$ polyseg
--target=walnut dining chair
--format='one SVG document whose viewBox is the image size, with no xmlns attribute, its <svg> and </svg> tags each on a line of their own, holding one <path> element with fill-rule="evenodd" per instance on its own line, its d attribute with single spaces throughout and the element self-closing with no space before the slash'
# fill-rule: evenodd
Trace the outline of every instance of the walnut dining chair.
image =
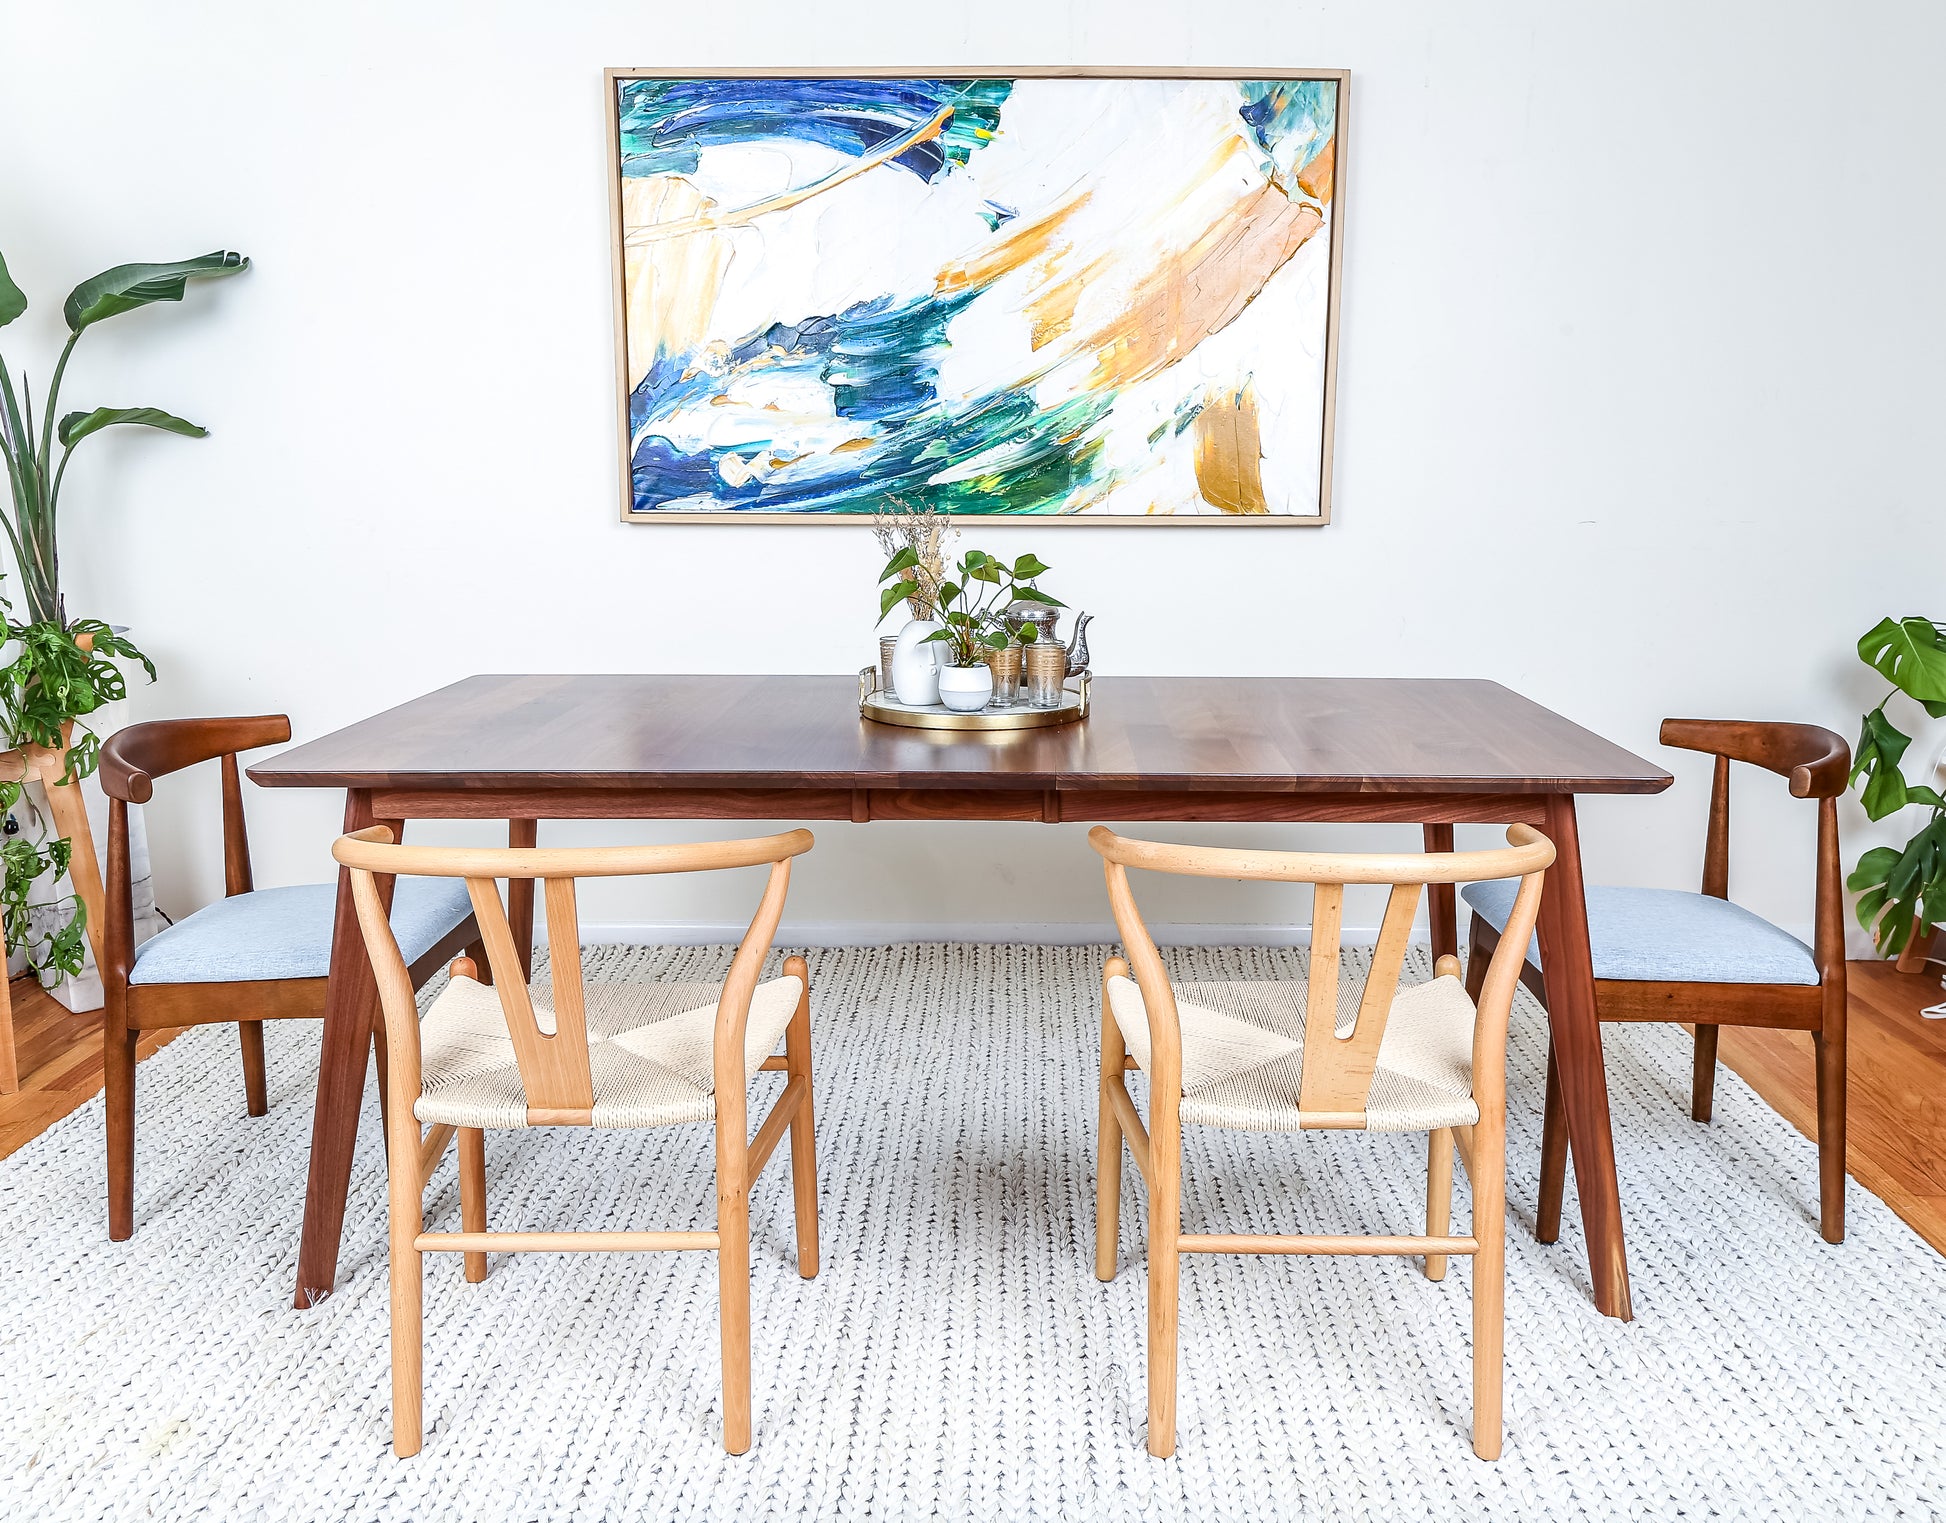
<svg viewBox="0 0 1946 1523">
<path fill-rule="evenodd" d="M 1514 825 L 1503 850 L 1405 855 L 1358 855 L 1206 848 L 1132 840 L 1096 826 L 1089 841 L 1103 858 L 1111 907 L 1127 958 L 1110 957 L 1103 978 L 1095 1273 L 1106 1283 L 1117 1271 L 1122 1149 L 1134 1157 L 1148 1192 L 1148 1451 L 1162 1458 L 1174 1453 L 1178 1350 L 1179 1258 L 1184 1253 L 1421 1255 L 1428 1278 L 1441 1280 L 1450 1254 L 1473 1259 L 1473 1444 L 1481 1459 L 1496 1459 L 1501 1452 L 1504 1301 L 1505 1041 L 1519 961 L 1509 953 L 1494 958 L 1476 1003 L 1461 984 L 1459 959 L 1442 955 L 1429 982 L 1400 986 L 1402 966 L 1423 886 L 1505 877 L 1518 879 L 1509 924 L 1524 936 L 1533 926 L 1553 844 L 1529 826 Z M 1182 1124 L 1265 1132 L 1321 1129 L 1428 1132 L 1426 1233 L 1412 1236 L 1246 1235 L 1181 1231 Z M 1308 980 L 1174 984 L 1137 908 L 1127 877 L 1130 868 L 1175 875 L 1315 885 Z M 1363 990 L 1340 983 L 1342 909 L 1347 884 L 1384 884 L 1391 889 Z M 1450 1231 L 1453 1154 L 1457 1148 L 1472 1188 L 1471 1232 Z M 1131 1068 L 1148 1076 L 1149 1106 L 1145 1125 L 1125 1081 Z"/>
<path fill-rule="evenodd" d="M 1691 1111 L 1698 1124 L 1711 1121 L 1719 1027 L 1727 1025 L 1808 1031 L 1813 1043 L 1817 1094 L 1821 1235 L 1835 1245 L 1845 1236 L 1846 990 L 1843 893 L 1836 802 L 1847 786 L 1851 756 L 1843 738 L 1821 727 L 1792 723 L 1667 719 L 1659 731 L 1662 744 L 1712 754 L 1715 760 L 1700 892 L 1590 885 L 1586 897 L 1598 1016 L 1602 1021 L 1685 1021 L 1695 1023 Z M 1817 800 L 1814 948 L 1728 900 L 1730 761 L 1745 762 L 1787 777 L 1792 796 Z M 1568 1150 L 1560 1084 L 1550 1049 L 1536 1234 L 1549 1243 L 1558 1238 Z M 1462 890 L 1471 913 L 1471 966 L 1483 970 L 1505 932 L 1510 896 L 1504 884 L 1482 883 Z M 1537 946 L 1522 932 L 1524 984 L 1545 1004 L 1547 992 Z"/>
<path fill-rule="evenodd" d="M 490 1251 L 714 1250 L 718 1256 L 724 1448 L 741 1455 L 751 1443 L 749 1192 L 789 1128 L 799 1275 L 813 1279 L 818 1267 L 808 970 L 802 957 L 787 957 L 780 978 L 760 979 L 785 904 L 791 861 L 814 845 L 809 831 L 714 843 L 610 848 L 436 848 L 393 845 L 389 828 L 377 826 L 339 838 L 333 852 L 350 869 L 359 921 L 377 978 L 388 1035 L 391 1104 L 387 1126 L 394 1448 L 401 1458 L 422 1448 L 423 1254 L 461 1252 L 468 1282 L 484 1280 Z M 548 1126 L 638 1129 L 687 1123 L 714 1125 L 717 1185 L 715 1230 L 578 1232 L 488 1231 L 483 1131 Z M 583 981 L 575 887 L 580 878 L 723 870 L 758 866 L 770 868 L 760 903 L 722 984 Z M 464 957 L 421 1020 L 405 960 L 382 905 L 379 875 L 433 875 L 463 881 L 483 933 L 487 969 Z M 550 953 L 548 976 L 530 986 L 501 898 L 502 879 L 541 879 Z M 458 1133 L 462 1231 L 426 1232 L 423 1190 L 446 1145 Z M 753 1139 L 747 1135 L 748 1082 L 763 1070 L 785 1072 L 787 1082 Z"/>
<path fill-rule="evenodd" d="M 98 776 L 110 804 L 102 968 L 105 1004 L 103 1024 L 109 1235 L 117 1242 L 133 1235 L 136 1044 L 141 1031 L 235 1022 L 239 1027 L 247 1114 L 258 1118 L 268 1113 L 263 1024 L 267 1020 L 323 1017 L 336 895 L 334 882 L 254 889 L 237 753 L 290 740 L 288 717 L 268 715 L 145 722 L 121 729 L 102 746 Z M 212 759 L 220 759 L 226 896 L 134 946 L 128 806 L 150 802 L 155 779 Z M 468 898 L 458 884 L 419 883 L 398 897 L 392 910 L 401 945 L 409 951 L 415 980 L 422 983 L 478 937 Z"/>
</svg>

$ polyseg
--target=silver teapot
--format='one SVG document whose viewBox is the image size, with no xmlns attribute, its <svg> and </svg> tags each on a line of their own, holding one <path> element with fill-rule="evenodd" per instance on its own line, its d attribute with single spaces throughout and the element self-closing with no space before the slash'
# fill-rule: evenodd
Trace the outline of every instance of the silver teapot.
<svg viewBox="0 0 1946 1523">
<path fill-rule="evenodd" d="M 1059 609 L 1033 600 L 1022 599 L 1009 604 L 1002 614 L 1002 622 L 1011 638 L 1019 641 L 1023 627 L 1031 626 L 1035 629 L 1034 644 L 1057 643 L 1056 627 L 1059 619 Z M 1076 614 L 1073 634 L 1066 647 L 1068 677 L 1078 675 L 1088 668 L 1090 656 L 1085 629 L 1093 616 L 1085 611 Z"/>
</svg>

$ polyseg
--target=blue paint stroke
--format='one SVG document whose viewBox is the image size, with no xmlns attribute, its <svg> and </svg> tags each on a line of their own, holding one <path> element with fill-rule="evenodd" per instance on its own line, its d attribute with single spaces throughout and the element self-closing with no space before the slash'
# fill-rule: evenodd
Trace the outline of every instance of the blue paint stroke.
<svg viewBox="0 0 1946 1523">
<path fill-rule="evenodd" d="M 1278 80 L 1274 81 L 1243 81 L 1238 84 L 1244 103 L 1238 112 L 1268 161 L 1273 176 L 1290 193 L 1300 172 L 1316 159 L 1333 137 L 1338 94 L 1335 80 Z"/>
<path fill-rule="evenodd" d="M 789 138 L 816 143 L 851 157 L 863 157 L 927 124 L 944 109 L 950 112 L 937 137 L 912 146 L 889 162 L 929 183 L 951 166 L 962 165 L 999 130 L 1000 108 L 1012 90 L 1011 80 L 735 78 L 731 79 L 642 79 L 621 81 L 618 90 L 623 175 L 635 177 L 697 171 L 703 148 Z"/>
</svg>

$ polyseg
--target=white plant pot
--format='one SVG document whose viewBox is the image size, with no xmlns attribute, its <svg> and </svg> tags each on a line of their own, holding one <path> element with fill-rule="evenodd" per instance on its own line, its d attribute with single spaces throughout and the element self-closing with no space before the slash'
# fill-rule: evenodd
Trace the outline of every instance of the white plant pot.
<svg viewBox="0 0 1946 1523">
<path fill-rule="evenodd" d="M 938 672 L 939 701 L 947 708 L 956 712 L 975 712 L 985 707 L 992 697 L 993 683 L 991 668 L 983 663 L 972 667 L 944 666 Z"/>
<path fill-rule="evenodd" d="M 893 695 L 902 703 L 919 707 L 939 703 L 939 654 L 942 647 L 937 643 L 924 643 L 929 635 L 942 627 L 937 621 L 913 619 L 902 628 L 898 635 L 892 662 Z"/>
</svg>

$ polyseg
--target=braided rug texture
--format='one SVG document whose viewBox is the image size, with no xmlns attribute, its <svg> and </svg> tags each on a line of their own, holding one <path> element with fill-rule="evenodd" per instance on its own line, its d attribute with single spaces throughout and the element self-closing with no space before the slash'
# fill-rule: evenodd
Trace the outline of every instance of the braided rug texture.
<svg viewBox="0 0 1946 1523">
<path fill-rule="evenodd" d="M 1145 1454 L 1143 1210 L 1132 1164 L 1126 1170 L 1120 1276 L 1105 1287 L 1091 1273 L 1100 948 L 906 945 L 810 953 L 824 1267 L 809 1283 L 795 1274 L 786 1147 L 758 1186 L 753 1203 L 754 1449 L 738 1459 L 721 1452 L 714 1255 L 494 1256 L 486 1284 L 465 1285 L 457 1254 L 427 1262 L 425 1451 L 408 1462 L 391 1457 L 382 1156 L 370 1087 L 334 1297 L 307 1313 L 290 1309 L 319 1029 L 307 1023 L 270 1027 L 271 1115 L 245 1118 L 235 1037 L 219 1026 L 190 1031 L 140 1068 L 135 1238 L 107 1241 L 99 1100 L 0 1165 L 0 1517 L 11 1519 L 593 1520 L 598 1519 L 1913 1518 L 1946 1509 L 1946 1264 L 1856 1184 L 1844 1247 L 1817 1238 L 1815 1150 L 1724 1069 L 1712 1127 L 1688 1121 L 1689 1039 L 1676 1027 L 1608 1028 L 1609 1073 L 1637 1319 L 1624 1326 L 1593 1310 L 1572 1193 L 1561 1243 L 1533 1241 L 1544 1020 L 1523 994 L 1512 1033 L 1506 1452 L 1491 1466 L 1470 1453 L 1469 1266 L 1429 1283 L 1414 1259 L 1185 1258 L 1178 1455 L 1162 1462 Z M 1409 1232 L 1422 1229 L 1424 1141 L 1413 1135 L 1258 1135 L 1187 1129 L 1184 1225 L 1192 1230 Z M 711 1132 L 695 1126 L 650 1132 L 488 1134 L 490 1209 L 494 1227 L 609 1229 L 713 1225 Z M 721 978 L 728 949 L 600 948 L 588 953 L 590 977 Z M 1299 951 L 1185 949 L 1168 954 L 1179 978 L 1303 978 Z M 431 1226 L 458 1226 L 451 1151 L 428 1191 Z M 753 1082 L 753 1118 L 781 1078 Z"/>
</svg>

